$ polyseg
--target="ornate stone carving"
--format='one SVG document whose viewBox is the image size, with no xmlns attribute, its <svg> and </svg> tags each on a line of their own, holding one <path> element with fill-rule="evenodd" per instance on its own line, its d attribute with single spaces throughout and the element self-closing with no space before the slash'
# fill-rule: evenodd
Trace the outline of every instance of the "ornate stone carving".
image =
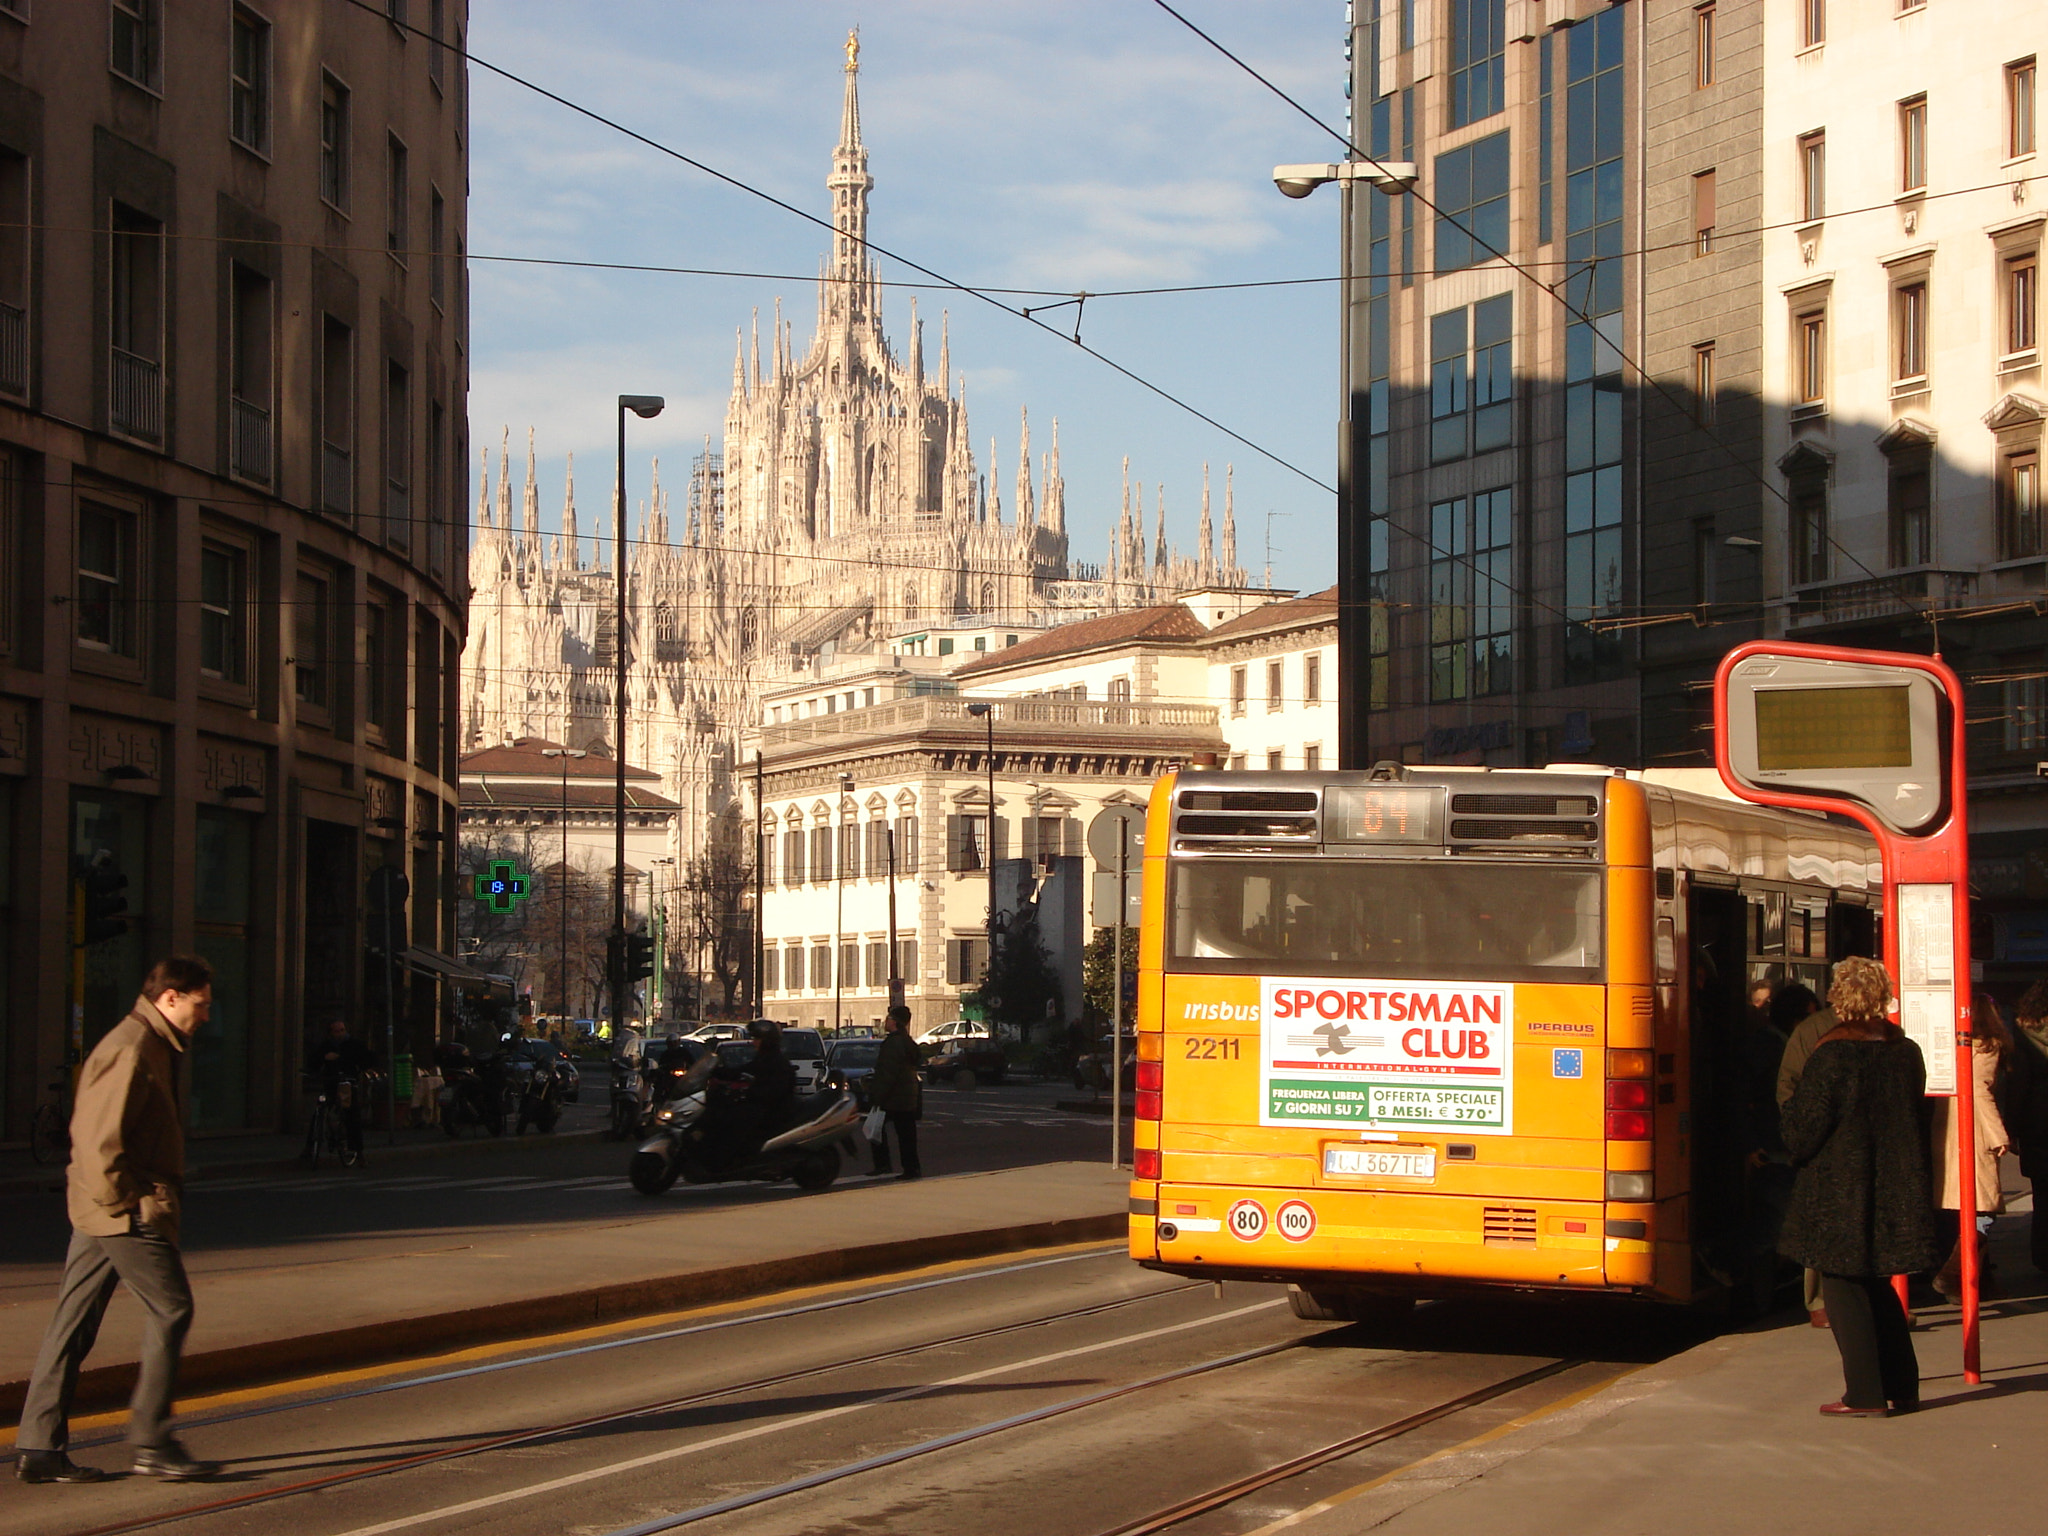
<svg viewBox="0 0 2048 1536">
<path fill-rule="evenodd" d="M 268 792 L 267 755 L 261 748 L 245 744 L 201 738 L 200 787 L 208 793 L 217 794 L 232 787 L 254 789 L 259 797 Z"/>
<path fill-rule="evenodd" d="M 133 768 L 141 779 L 160 782 L 163 776 L 164 754 L 161 730 L 151 725 L 86 715 L 71 716 L 67 745 L 71 768 L 76 777 L 103 775 L 114 768 Z"/>
</svg>

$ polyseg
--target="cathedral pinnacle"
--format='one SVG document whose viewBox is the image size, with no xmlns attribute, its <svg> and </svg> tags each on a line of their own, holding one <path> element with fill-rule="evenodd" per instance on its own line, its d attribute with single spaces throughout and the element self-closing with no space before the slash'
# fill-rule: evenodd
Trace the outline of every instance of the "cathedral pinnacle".
<svg viewBox="0 0 2048 1536">
<path fill-rule="evenodd" d="M 573 483 L 573 450 L 567 456 L 565 484 L 565 498 L 562 516 L 563 541 L 569 570 L 581 569 L 580 540 L 577 524 Z"/>
<path fill-rule="evenodd" d="M 1200 579 L 1204 586 L 1214 580 L 1215 571 L 1214 535 L 1211 512 L 1209 465 L 1205 462 L 1203 466 L 1203 474 L 1199 534 L 1200 556 Z"/>
<path fill-rule="evenodd" d="M 1227 464 L 1222 541 L 1221 561 L 1228 580 L 1235 583 L 1243 579 L 1238 573 L 1235 523 L 1234 518 L 1233 467 Z"/>
</svg>

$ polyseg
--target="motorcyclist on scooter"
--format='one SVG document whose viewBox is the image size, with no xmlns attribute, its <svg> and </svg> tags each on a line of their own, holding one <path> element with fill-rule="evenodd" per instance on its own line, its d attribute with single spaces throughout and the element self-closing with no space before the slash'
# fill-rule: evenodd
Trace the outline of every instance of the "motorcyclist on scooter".
<svg viewBox="0 0 2048 1536">
<path fill-rule="evenodd" d="M 779 1026 L 772 1020 L 756 1019 L 746 1027 L 755 1052 L 742 1066 L 721 1066 L 712 1072 L 703 1131 L 719 1164 L 729 1165 L 754 1154 L 781 1126 L 795 1097 L 796 1071 L 782 1052 Z"/>
<path fill-rule="evenodd" d="M 376 1070 L 377 1059 L 367 1044 L 352 1035 L 347 1020 L 338 1016 L 329 1021 L 323 1038 L 316 1040 L 305 1053 L 304 1074 L 315 1082 L 336 1107 L 341 1119 L 348 1150 L 359 1158 L 362 1152 L 362 1084 Z M 338 1089 L 344 1077 L 354 1084 L 353 1090 L 344 1096 Z"/>
</svg>

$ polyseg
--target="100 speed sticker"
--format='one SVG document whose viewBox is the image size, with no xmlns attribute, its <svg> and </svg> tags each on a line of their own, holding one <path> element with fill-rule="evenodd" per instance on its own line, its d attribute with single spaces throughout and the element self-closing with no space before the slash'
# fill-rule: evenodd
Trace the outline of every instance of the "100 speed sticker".
<svg viewBox="0 0 2048 1536">
<path fill-rule="evenodd" d="M 1251 1199 L 1240 1199 L 1229 1208 L 1225 1223 L 1226 1227 L 1237 1239 L 1248 1242 L 1254 1241 L 1263 1235 L 1267 1225 L 1267 1214 L 1261 1203 Z"/>
<path fill-rule="evenodd" d="M 1305 1201 L 1293 1199 L 1280 1205 L 1275 1214 L 1275 1225 L 1282 1238 L 1292 1242 L 1303 1242 L 1313 1236 L 1316 1228 L 1316 1217 L 1312 1207 Z"/>
</svg>

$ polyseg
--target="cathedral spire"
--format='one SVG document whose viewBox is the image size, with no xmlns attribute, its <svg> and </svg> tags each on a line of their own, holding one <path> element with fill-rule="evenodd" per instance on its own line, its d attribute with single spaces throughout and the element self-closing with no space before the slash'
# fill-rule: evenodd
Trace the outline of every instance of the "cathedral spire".
<svg viewBox="0 0 2048 1536">
<path fill-rule="evenodd" d="M 1209 465 L 1205 462 L 1203 466 L 1203 474 L 1199 538 L 1200 549 L 1199 562 L 1199 575 L 1204 586 L 1213 580 L 1215 568 L 1213 530 L 1210 495 Z"/>
<path fill-rule="evenodd" d="M 1238 568 L 1236 542 L 1236 531 L 1234 518 L 1233 467 L 1227 463 L 1221 560 L 1226 580 L 1233 585 L 1241 584 L 1242 575 Z"/>
<path fill-rule="evenodd" d="M 1156 579 L 1164 581 L 1168 563 L 1168 550 L 1165 527 L 1166 515 L 1164 500 L 1164 483 L 1156 487 L 1156 532 L 1153 563 Z"/>
<path fill-rule="evenodd" d="M 748 396 L 745 368 L 744 333 L 743 329 L 736 326 L 735 337 L 735 356 L 733 370 L 732 391 L 735 398 L 745 400 Z"/>
<path fill-rule="evenodd" d="M 479 530 L 492 530 L 494 526 L 489 503 L 490 484 L 488 450 L 486 445 L 480 449 L 480 471 L 476 522 Z"/>
<path fill-rule="evenodd" d="M 781 297 L 778 293 L 775 298 L 774 319 L 774 332 L 772 349 L 775 381 L 779 381 L 788 372 L 788 360 L 783 319 L 781 309 Z"/>
<path fill-rule="evenodd" d="M 537 546 L 539 538 L 538 509 L 538 496 L 535 463 L 534 430 L 530 425 L 526 461 L 525 477 L 522 495 L 522 526 L 525 537 Z"/>
<path fill-rule="evenodd" d="M 942 307 L 942 320 L 940 349 L 938 369 L 938 380 L 942 391 L 950 391 L 952 379 L 950 364 L 949 333 L 949 311 Z"/>
<path fill-rule="evenodd" d="M 1016 517 L 1020 530 L 1036 526 L 1037 515 L 1031 478 L 1030 436 L 1027 407 L 1020 407 L 1020 450 L 1017 471 Z"/>
<path fill-rule="evenodd" d="M 499 528 L 509 536 L 513 529 L 510 495 L 509 446 L 509 424 L 503 429 L 496 501 Z"/>
<path fill-rule="evenodd" d="M 1052 436 L 1045 477 L 1043 501 L 1045 526 L 1054 534 L 1063 536 L 1065 532 L 1064 515 L 1064 485 L 1060 470 L 1058 430 L 1058 418 L 1054 417 L 1052 423 Z"/>
<path fill-rule="evenodd" d="M 923 380 L 923 369 L 921 331 L 921 322 L 918 317 L 916 295 L 910 297 L 910 334 L 908 366 L 912 387 L 921 391 Z"/>
<path fill-rule="evenodd" d="M 581 569 L 580 540 L 577 523 L 573 483 L 573 451 L 568 454 L 565 478 L 565 498 L 562 516 L 562 537 L 567 557 L 568 568 L 573 571 Z"/>
<path fill-rule="evenodd" d="M 996 441 L 992 435 L 990 442 L 990 454 L 987 481 L 988 485 L 986 519 L 990 524 L 1000 525 L 1002 521 L 1002 509 L 1000 497 L 1000 477 Z"/>
<path fill-rule="evenodd" d="M 832 170 L 826 185 L 833 194 L 834 247 L 831 276 L 836 289 L 830 296 L 834 309 L 851 321 L 857 309 L 865 307 L 865 297 L 871 275 L 866 242 L 868 195 L 874 185 L 867 166 L 867 154 L 861 139 L 858 94 L 858 30 L 849 33 L 846 45 L 845 83 L 840 139 L 834 150 Z"/>
<path fill-rule="evenodd" d="M 761 385 L 761 371 L 758 322 L 759 314 L 757 305 L 752 312 L 751 337 L 751 391 L 758 393 Z"/>
</svg>

